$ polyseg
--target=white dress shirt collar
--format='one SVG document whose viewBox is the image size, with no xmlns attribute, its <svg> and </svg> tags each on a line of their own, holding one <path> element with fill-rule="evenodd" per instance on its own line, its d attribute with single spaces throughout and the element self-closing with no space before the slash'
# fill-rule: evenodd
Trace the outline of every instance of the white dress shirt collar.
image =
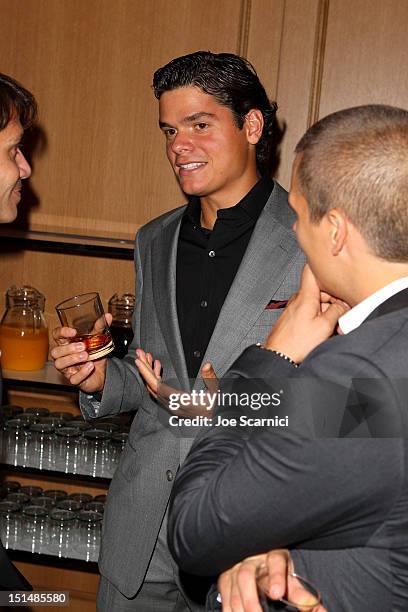
<svg viewBox="0 0 408 612">
<path fill-rule="evenodd" d="M 405 276 L 390 283 L 377 291 L 365 299 L 347 312 L 340 318 L 338 322 L 340 329 L 343 334 L 347 334 L 360 326 L 363 322 L 378 306 L 397 293 L 407 288 L 408 288 L 408 276 Z"/>
</svg>

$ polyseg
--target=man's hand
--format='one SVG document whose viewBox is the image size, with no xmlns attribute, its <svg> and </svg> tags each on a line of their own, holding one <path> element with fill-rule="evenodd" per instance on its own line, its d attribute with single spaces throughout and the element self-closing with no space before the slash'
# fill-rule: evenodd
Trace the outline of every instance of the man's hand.
<svg viewBox="0 0 408 612">
<path fill-rule="evenodd" d="M 96 360 L 88 361 L 88 354 L 83 343 L 70 343 L 68 340 L 76 335 L 76 329 L 68 327 L 58 327 L 53 330 L 53 338 L 57 345 L 51 351 L 51 355 L 54 361 L 55 368 L 63 373 L 71 384 L 77 386 L 85 393 L 93 393 L 102 391 L 105 383 L 106 369 L 107 358 Z M 113 318 L 111 314 L 106 314 L 105 317 L 109 326 Z"/>
<path fill-rule="evenodd" d="M 265 348 L 283 353 L 297 363 L 301 363 L 311 351 L 332 335 L 339 318 L 350 308 L 346 303 L 320 290 L 316 280 L 307 263 L 303 270 L 299 292 L 291 297 L 283 313 L 272 329 L 264 345 Z"/>
<path fill-rule="evenodd" d="M 197 405 L 192 403 L 188 406 L 181 406 L 175 411 L 170 410 L 169 406 L 170 396 L 178 395 L 187 393 L 163 383 L 161 377 L 162 365 L 158 359 L 154 359 L 150 353 L 147 353 L 141 349 L 137 349 L 135 362 L 140 374 L 144 381 L 150 394 L 175 416 L 191 417 L 198 416 L 206 416 L 210 417 L 212 413 L 209 407 L 209 403 L 204 397 L 203 404 Z M 209 393 L 216 393 L 218 389 L 218 380 L 214 370 L 210 363 L 205 363 L 201 369 L 200 373 L 207 387 Z"/>
<path fill-rule="evenodd" d="M 309 591 L 305 589 L 299 581 L 289 576 L 293 571 L 293 563 L 288 550 L 273 550 L 268 553 L 250 557 L 221 574 L 218 580 L 218 588 L 221 596 L 223 612 L 262 612 L 257 585 L 257 578 L 260 571 L 265 571 L 268 575 L 268 592 L 270 599 L 275 600 L 283 598 L 296 603 L 299 610 L 308 610 L 308 612 L 327 612 L 325 608 L 320 604 L 311 608 L 315 600 Z"/>
</svg>

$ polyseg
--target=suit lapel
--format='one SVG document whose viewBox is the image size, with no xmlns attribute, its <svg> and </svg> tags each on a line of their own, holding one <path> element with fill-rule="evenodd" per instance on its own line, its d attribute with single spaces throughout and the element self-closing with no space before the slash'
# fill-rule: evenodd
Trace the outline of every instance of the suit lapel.
<svg viewBox="0 0 408 612">
<path fill-rule="evenodd" d="M 294 258 L 300 252 L 294 233 L 278 221 L 274 214 L 274 208 L 277 204 L 272 193 L 256 225 L 242 262 L 222 308 L 203 361 L 211 361 L 217 374 L 222 377 L 231 361 L 231 356 L 243 340 L 269 302 L 275 295 L 283 281 Z M 195 386 L 201 386 L 201 382 L 198 378 Z"/>
<path fill-rule="evenodd" d="M 389 298 L 381 304 L 366 318 L 364 322 L 371 320 L 376 318 L 393 312 L 408 307 L 408 289 L 404 289 L 395 294 Z"/>
<path fill-rule="evenodd" d="M 166 224 L 152 243 L 152 269 L 154 304 L 158 317 L 161 330 L 167 346 L 167 350 L 180 384 L 180 388 L 189 389 L 188 377 L 177 314 L 176 291 L 176 267 L 178 240 L 182 216 L 184 208 Z"/>
</svg>

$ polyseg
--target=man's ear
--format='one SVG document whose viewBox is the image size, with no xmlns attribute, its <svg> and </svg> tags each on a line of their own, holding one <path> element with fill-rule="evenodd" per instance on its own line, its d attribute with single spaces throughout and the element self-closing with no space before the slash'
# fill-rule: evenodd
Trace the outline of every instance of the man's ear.
<svg viewBox="0 0 408 612">
<path fill-rule="evenodd" d="M 334 208 L 330 210 L 326 213 L 328 222 L 332 255 L 337 256 L 343 248 L 346 242 L 348 234 L 348 222 L 347 218 L 342 210 Z"/>
<path fill-rule="evenodd" d="M 246 114 L 245 119 L 244 128 L 246 129 L 246 133 L 248 142 L 255 145 L 257 144 L 261 137 L 264 124 L 264 119 L 262 113 L 259 109 L 252 109 Z"/>
</svg>

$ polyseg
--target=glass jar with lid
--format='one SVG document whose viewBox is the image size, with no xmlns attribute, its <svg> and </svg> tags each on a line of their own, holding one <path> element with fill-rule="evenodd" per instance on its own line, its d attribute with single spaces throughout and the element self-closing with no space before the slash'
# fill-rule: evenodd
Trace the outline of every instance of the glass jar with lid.
<svg viewBox="0 0 408 612">
<path fill-rule="evenodd" d="M 13 370 L 29 371 L 43 368 L 48 357 L 48 330 L 44 315 L 45 298 L 43 294 L 33 287 L 26 285 L 10 287 L 6 293 L 6 310 L 0 323 L 0 340 L 1 362 L 3 368 Z"/>
<path fill-rule="evenodd" d="M 132 320 L 135 304 L 135 295 L 126 293 L 121 295 L 115 294 L 111 297 L 108 304 L 109 310 L 113 317 L 110 329 L 115 347 L 112 355 L 119 358 L 123 358 L 127 353 L 130 344 L 133 338 Z"/>
</svg>

